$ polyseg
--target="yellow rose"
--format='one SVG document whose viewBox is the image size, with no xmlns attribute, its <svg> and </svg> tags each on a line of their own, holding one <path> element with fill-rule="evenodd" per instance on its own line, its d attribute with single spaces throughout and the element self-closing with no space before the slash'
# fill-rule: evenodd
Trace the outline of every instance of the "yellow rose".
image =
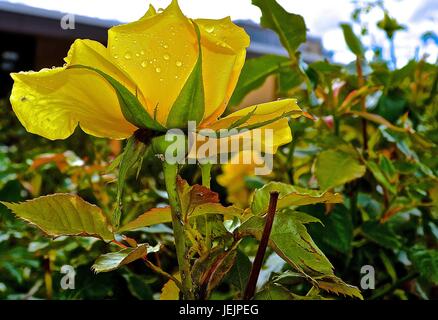
<svg viewBox="0 0 438 320">
<path fill-rule="evenodd" d="M 130 99 L 140 106 L 143 117 L 154 124 L 152 129 L 164 131 L 168 128 L 182 127 L 185 120 L 196 120 L 199 128 L 211 128 L 215 130 L 227 128 L 238 120 L 248 115 L 238 127 L 246 127 L 261 123 L 260 127 L 274 129 L 274 147 L 291 141 L 291 136 L 286 115 L 299 116 L 300 109 L 293 98 L 246 108 L 219 120 L 234 90 L 245 59 L 246 50 L 250 39 L 243 29 L 233 24 L 229 18 L 219 20 L 201 19 L 191 20 L 184 16 L 179 7 L 177 1 L 173 1 L 163 12 L 159 13 L 151 6 L 146 14 L 138 21 L 113 27 L 108 31 L 108 46 L 89 40 L 75 40 L 62 67 L 42 70 L 38 72 L 27 72 L 13 73 L 14 84 L 10 100 L 16 115 L 28 131 L 50 139 L 64 139 L 71 135 L 78 124 L 87 133 L 95 136 L 122 139 L 130 136 L 142 125 L 138 122 L 131 121 L 121 106 L 120 96 L 113 83 L 119 83 L 129 94 Z"/>
</svg>

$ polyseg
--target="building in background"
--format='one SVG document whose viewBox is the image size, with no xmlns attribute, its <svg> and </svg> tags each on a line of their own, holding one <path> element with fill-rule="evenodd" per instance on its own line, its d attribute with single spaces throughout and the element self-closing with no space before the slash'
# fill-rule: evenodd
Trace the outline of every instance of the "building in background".
<svg viewBox="0 0 438 320">
<path fill-rule="evenodd" d="M 107 39 L 107 29 L 112 26 L 121 23 L 114 20 L 104 20 L 82 16 L 74 15 L 75 29 L 63 29 L 60 22 L 66 13 L 36 8 L 20 4 L 14 4 L 6 2 L 0 2 L 0 98 L 8 95 L 11 89 L 12 83 L 9 73 L 24 70 L 38 70 L 42 68 L 62 65 L 67 52 L 74 39 L 80 38 L 93 39 L 105 44 Z M 266 54 L 287 55 L 286 51 L 282 46 L 277 36 L 273 31 L 262 28 L 256 23 L 248 20 L 240 20 L 235 22 L 244 28 L 250 36 L 251 44 L 248 50 L 248 58 L 255 57 Z M 324 49 L 320 38 L 309 37 L 307 42 L 301 46 L 303 61 L 310 62 L 330 57 Z M 268 78 L 265 84 L 258 90 L 254 92 L 243 102 L 243 106 L 256 103 L 273 100 L 276 90 L 275 78 Z"/>
</svg>

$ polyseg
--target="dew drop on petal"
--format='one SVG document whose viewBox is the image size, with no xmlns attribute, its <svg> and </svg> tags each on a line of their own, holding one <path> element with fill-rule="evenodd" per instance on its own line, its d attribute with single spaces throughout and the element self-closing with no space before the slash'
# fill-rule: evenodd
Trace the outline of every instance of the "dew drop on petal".
<svg viewBox="0 0 438 320">
<path fill-rule="evenodd" d="M 147 62 L 146 61 L 142 61 L 141 64 L 141 65 L 144 69 L 147 65 Z"/>
<path fill-rule="evenodd" d="M 154 70 L 158 73 L 162 72 L 161 71 L 161 68 L 158 67 Z"/>
<path fill-rule="evenodd" d="M 212 33 L 214 30 L 215 29 L 214 26 L 207 26 L 205 29 L 208 33 Z"/>
<path fill-rule="evenodd" d="M 170 58 L 171 57 L 167 54 L 166 54 L 163 56 L 164 60 L 169 60 Z"/>
<path fill-rule="evenodd" d="M 182 62 L 180 61 L 176 61 L 176 65 L 177 67 L 181 67 L 182 66 Z"/>
<path fill-rule="evenodd" d="M 128 60 L 132 59 L 132 54 L 130 52 L 126 52 L 124 56 L 124 58 Z"/>
<path fill-rule="evenodd" d="M 145 53 L 144 49 L 143 51 L 142 49 L 140 52 L 141 55 L 144 55 Z"/>
</svg>

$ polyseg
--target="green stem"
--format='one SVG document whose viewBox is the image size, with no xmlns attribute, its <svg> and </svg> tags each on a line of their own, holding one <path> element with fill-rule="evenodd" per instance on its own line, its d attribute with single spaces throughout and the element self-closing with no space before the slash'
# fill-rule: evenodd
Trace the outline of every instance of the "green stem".
<svg viewBox="0 0 438 320">
<path fill-rule="evenodd" d="M 205 187 L 210 189 L 211 173 L 212 164 L 211 163 L 208 163 L 204 164 L 200 164 L 201 171 L 202 177 L 202 185 Z M 205 243 L 208 250 L 211 249 L 212 245 L 211 240 L 211 225 L 208 219 L 208 215 L 204 215 L 205 219 Z"/>
<path fill-rule="evenodd" d="M 166 187 L 169 198 L 169 203 L 171 207 L 172 222 L 175 241 L 175 246 L 183 290 L 183 298 L 187 300 L 194 300 L 195 298 L 193 290 L 193 284 L 190 269 L 190 264 L 188 256 L 188 247 L 187 249 L 181 206 L 177 190 L 176 180 L 178 172 L 178 168 L 177 164 L 169 164 L 163 161 L 163 169 Z"/>
<path fill-rule="evenodd" d="M 205 164 L 200 164 L 201 171 L 202 177 L 202 185 L 210 189 L 211 173 L 212 164 L 211 163 L 207 163 Z"/>
</svg>

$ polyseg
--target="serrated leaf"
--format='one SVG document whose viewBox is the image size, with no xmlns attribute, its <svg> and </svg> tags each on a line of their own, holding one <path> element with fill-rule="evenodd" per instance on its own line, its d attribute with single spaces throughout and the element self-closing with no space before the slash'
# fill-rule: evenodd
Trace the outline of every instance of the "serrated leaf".
<svg viewBox="0 0 438 320">
<path fill-rule="evenodd" d="M 156 246 L 152 247 L 147 244 L 142 244 L 134 248 L 126 248 L 116 252 L 109 253 L 99 256 L 91 268 L 96 273 L 112 271 L 130 263 L 136 260 L 141 259 L 149 253 L 156 252 L 160 250 L 160 243 Z"/>
<path fill-rule="evenodd" d="M 366 221 L 362 226 L 362 231 L 365 236 L 369 239 L 378 244 L 389 249 L 400 249 L 402 245 L 400 237 L 395 234 L 388 223 L 382 224 L 376 221 Z"/>
<path fill-rule="evenodd" d="M 261 23 L 262 26 L 271 29 L 277 33 L 283 46 L 286 48 L 291 58 L 295 58 L 295 52 L 301 44 L 306 41 L 306 33 L 307 29 L 303 17 L 299 15 L 288 12 L 274 0 L 253 0 L 252 3 L 260 8 L 262 12 Z"/>
<path fill-rule="evenodd" d="M 181 203 L 183 216 L 185 219 L 189 219 L 203 215 L 210 214 L 218 214 L 226 216 L 234 216 L 239 217 L 243 215 L 243 210 L 234 206 L 224 207 L 219 202 L 218 194 L 205 187 L 199 185 L 189 186 L 185 180 L 179 178 L 178 180 L 177 189 Z M 132 221 L 122 227 L 117 231 L 123 232 L 132 230 L 157 224 L 171 222 L 171 211 L 170 207 L 165 207 L 161 208 L 154 208 L 141 215 Z"/>
<path fill-rule="evenodd" d="M 320 186 L 321 190 L 327 190 L 346 183 L 359 178 L 363 176 L 366 171 L 366 167 L 360 164 L 358 160 L 350 154 L 339 150 L 327 150 L 320 153 L 317 157 L 315 169 L 315 174 Z"/>
<path fill-rule="evenodd" d="M 357 56 L 361 57 L 364 55 L 364 51 L 363 46 L 361 42 L 358 37 L 357 37 L 353 31 L 352 26 L 348 24 L 341 24 L 341 27 L 343 32 L 344 38 L 350 51 L 354 53 Z"/>
<path fill-rule="evenodd" d="M 261 188 L 255 191 L 251 205 L 251 213 L 255 215 L 260 215 L 266 212 L 269 203 L 270 191 L 276 191 L 280 193 L 277 205 L 277 210 L 293 206 L 299 206 L 320 203 L 337 203 L 342 202 L 342 196 L 337 193 L 326 192 L 322 193 L 314 190 L 310 190 L 278 182 L 270 182 Z"/>
<path fill-rule="evenodd" d="M 282 68 L 283 65 L 290 64 L 289 60 L 285 57 L 270 55 L 263 55 L 265 56 L 249 59 L 246 61 L 243 67 L 237 84 L 233 94 L 230 100 L 229 106 L 237 106 L 248 93 L 261 86 L 269 76 L 275 73 Z"/>
<path fill-rule="evenodd" d="M 359 299 L 363 300 L 360 290 L 356 287 L 348 284 L 343 281 L 339 278 L 333 275 L 332 276 L 328 275 L 330 276 L 325 276 L 314 279 L 317 281 L 319 288 L 328 292 L 334 293 L 337 295 L 341 295 L 359 298 Z"/>
<path fill-rule="evenodd" d="M 304 213 L 289 210 L 285 212 L 278 212 L 275 217 L 269 242 L 269 246 L 281 257 L 299 272 L 306 275 L 312 271 L 316 271 L 325 274 L 331 274 L 333 268 L 331 264 L 325 256 L 314 243 L 307 231 L 304 225 L 305 222 L 310 222 L 316 219 Z M 238 229 L 239 234 L 243 236 L 247 235 L 251 235 L 260 240 L 264 228 L 265 218 L 258 216 L 253 216 L 241 225 Z"/>
<path fill-rule="evenodd" d="M 358 289 L 345 283 L 334 275 L 333 271 L 333 267 L 331 263 L 313 241 L 306 229 L 305 224 L 319 220 L 300 212 L 287 210 L 282 212 L 278 212 L 275 217 L 268 245 L 282 258 L 298 272 L 304 277 L 323 290 L 342 293 L 348 295 L 359 297 Z M 258 216 L 254 216 L 249 219 L 240 226 L 237 233 L 242 236 L 250 235 L 260 240 L 265 224 L 265 218 Z M 328 279 L 333 283 L 331 287 L 327 283 Z M 322 286 L 318 283 L 323 280 Z M 336 289 L 332 288 L 336 284 Z"/>
<path fill-rule="evenodd" d="M 183 128 L 187 127 L 187 121 L 196 121 L 198 124 L 202 119 L 204 114 L 205 108 L 204 86 L 202 72 L 202 54 L 199 27 L 194 23 L 195 30 L 197 35 L 198 43 L 198 59 L 191 73 L 170 110 L 167 120 L 167 128 Z"/>
<path fill-rule="evenodd" d="M 114 239 L 112 231 L 112 227 L 107 218 L 100 208 L 87 202 L 78 196 L 70 194 L 55 194 L 44 196 L 24 202 L 16 203 L 0 202 L 15 213 L 19 217 L 35 225 L 48 235 L 53 237 L 66 236 L 88 236 L 97 237 L 107 241 Z"/>
<path fill-rule="evenodd" d="M 134 94 L 133 95 L 130 91 L 114 78 L 102 71 L 88 66 L 80 65 L 73 65 L 68 68 L 82 68 L 90 70 L 95 72 L 102 76 L 113 87 L 116 92 L 119 102 L 122 113 L 127 121 L 139 128 L 148 128 L 153 130 L 164 131 L 165 129 L 163 126 L 152 118 Z"/>
<path fill-rule="evenodd" d="M 438 251 L 435 249 L 428 249 L 420 245 L 413 247 L 409 252 L 409 257 L 415 267 L 425 279 L 432 282 L 436 285 L 438 285 Z"/>
<path fill-rule="evenodd" d="M 275 283 L 269 283 L 264 286 L 262 290 L 260 291 L 254 296 L 254 300 L 271 300 L 275 301 L 292 300 L 313 300 L 312 298 L 308 298 L 293 293 L 283 286 L 279 284 Z"/>
</svg>

